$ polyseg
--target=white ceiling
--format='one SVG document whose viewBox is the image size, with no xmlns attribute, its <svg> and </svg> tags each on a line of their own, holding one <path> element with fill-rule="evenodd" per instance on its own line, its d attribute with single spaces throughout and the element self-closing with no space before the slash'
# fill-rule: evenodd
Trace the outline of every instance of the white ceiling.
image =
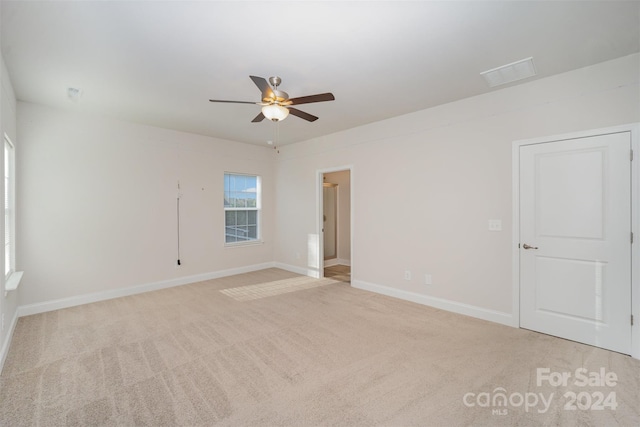
<svg viewBox="0 0 640 427">
<path fill-rule="evenodd" d="M 145 124 L 262 145 L 276 136 L 275 124 L 265 120 L 258 124 L 249 122 L 259 113 L 259 106 L 243 104 L 212 104 L 208 98 L 259 101 L 261 94 L 248 75 L 282 77 L 281 89 L 293 97 L 332 91 L 336 101 L 304 105 L 298 108 L 321 118 L 313 124 L 292 116 L 280 123 L 278 145 L 292 143 L 499 89 L 490 89 L 479 73 L 532 55 L 538 75 L 522 82 L 545 77 L 640 51 L 640 2 L 590 1 L 420 1 L 358 2 L 264 1 L 45 1 L 1 1 L 1 50 L 18 99 L 71 110 L 94 112 Z M 66 96 L 69 86 L 85 91 L 77 103 Z"/>
</svg>

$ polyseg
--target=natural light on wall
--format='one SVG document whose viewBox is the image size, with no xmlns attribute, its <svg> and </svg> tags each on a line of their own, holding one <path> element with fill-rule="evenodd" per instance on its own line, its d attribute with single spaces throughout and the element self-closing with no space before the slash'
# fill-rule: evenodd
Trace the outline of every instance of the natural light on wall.
<svg viewBox="0 0 640 427">
<path fill-rule="evenodd" d="M 319 255 L 320 251 L 319 244 L 319 236 L 316 234 L 308 234 L 308 246 L 307 250 L 308 256 L 308 267 L 310 271 L 311 275 L 318 274 L 318 275 L 313 277 L 319 277 Z"/>
</svg>

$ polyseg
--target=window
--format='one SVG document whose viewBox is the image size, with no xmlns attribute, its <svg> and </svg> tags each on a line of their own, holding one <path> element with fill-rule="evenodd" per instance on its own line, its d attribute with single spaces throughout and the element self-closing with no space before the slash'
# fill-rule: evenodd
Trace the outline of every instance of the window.
<svg viewBox="0 0 640 427">
<path fill-rule="evenodd" d="M 14 218 L 14 146 L 5 134 L 4 139 L 4 207 L 5 214 L 4 223 L 5 236 L 4 257 L 4 270 L 5 278 L 8 278 L 14 270 L 14 230 L 13 228 Z"/>
<path fill-rule="evenodd" d="M 261 201 L 260 203 L 261 183 L 259 176 L 251 175 L 224 173 L 224 199 L 225 221 L 225 243 L 228 244 L 257 241 L 260 237 L 260 232 L 259 228 Z"/>
</svg>

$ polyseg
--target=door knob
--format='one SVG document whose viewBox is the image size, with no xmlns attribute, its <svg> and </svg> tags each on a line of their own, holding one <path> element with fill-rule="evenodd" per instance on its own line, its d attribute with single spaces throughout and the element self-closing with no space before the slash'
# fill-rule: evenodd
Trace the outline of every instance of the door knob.
<svg viewBox="0 0 640 427">
<path fill-rule="evenodd" d="M 525 243 L 524 245 L 523 243 L 523 248 L 526 250 L 532 249 L 537 251 L 538 247 L 529 245 Z"/>
</svg>

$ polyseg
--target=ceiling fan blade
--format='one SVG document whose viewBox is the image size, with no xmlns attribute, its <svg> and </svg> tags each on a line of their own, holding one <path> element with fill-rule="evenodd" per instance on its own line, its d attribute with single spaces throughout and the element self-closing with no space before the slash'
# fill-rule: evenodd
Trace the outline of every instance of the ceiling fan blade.
<svg viewBox="0 0 640 427">
<path fill-rule="evenodd" d="M 264 78 L 256 76 L 249 76 L 252 80 L 260 90 L 262 94 L 263 100 L 266 98 L 272 99 L 275 98 L 271 87 L 268 82 Z"/>
<path fill-rule="evenodd" d="M 259 103 L 254 102 L 240 101 L 220 100 L 215 100 L 211 99 L 208 101 L 212 102 L 221 103 L 232 103 L 247 104 L 251 104 L 255 105 Z"/>
<path fill-rule="evenodd" d="M 319 102 L 332 101 L 336 99 L 332 93 L 322 93 L 324 94 L 319 94 L 301 97 L 293 98 L 289 99 L 287 102 L 288 105 L 295 105 L 311 103 Z"/>
<path fill-rule="evenodd" d="M 252 123 L 255 123 L 260 122 L 265 119 L 265 117 L 261 111 L 252 121 Z"/>
<path fill-rule="evenodd" d="M 295 108 L 288 107 L 290 114 L 294 115 L 307 121 L 312 122 L 318 119 L 319 118 L 308 113 L 302 111 Z"/>
</svg>

